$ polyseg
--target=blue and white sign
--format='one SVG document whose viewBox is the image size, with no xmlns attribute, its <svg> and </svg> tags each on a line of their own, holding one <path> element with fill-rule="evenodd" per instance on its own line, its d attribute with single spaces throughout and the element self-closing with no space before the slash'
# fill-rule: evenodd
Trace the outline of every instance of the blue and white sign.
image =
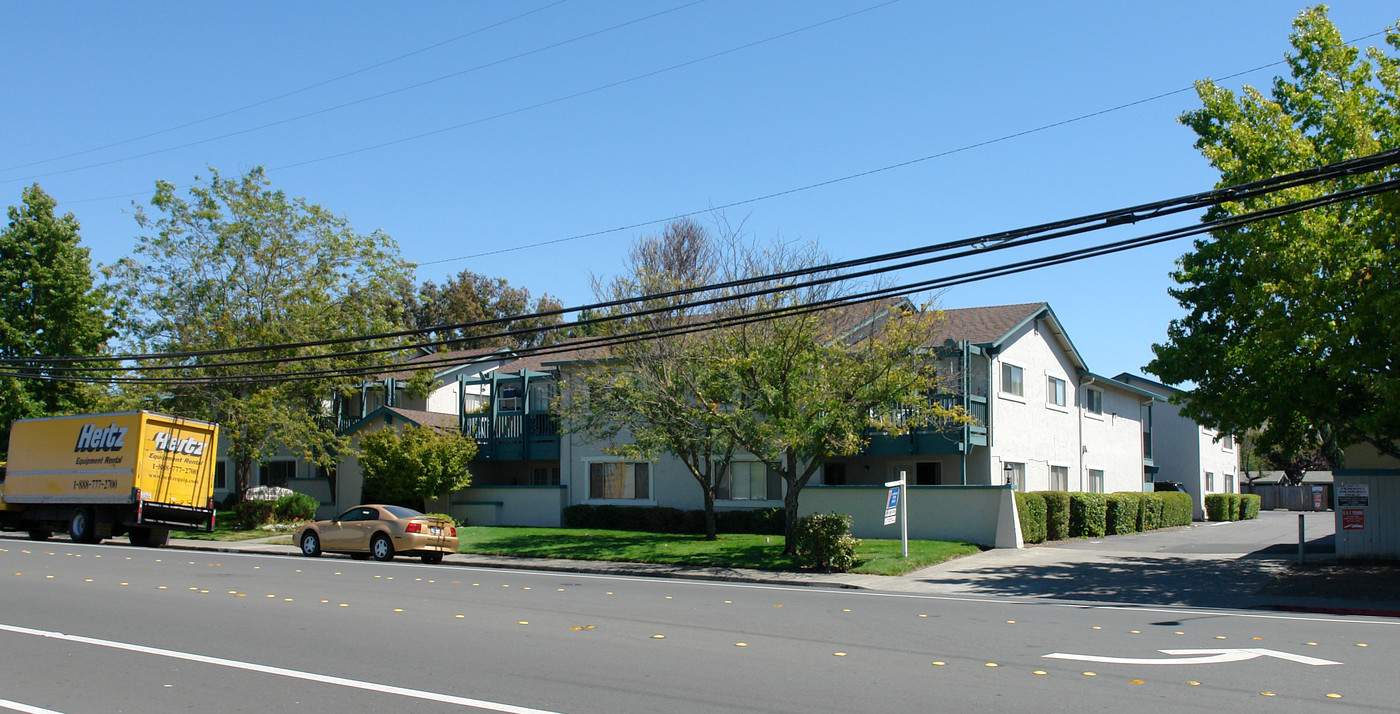
<svg viewBox="0 0 1400 714">
<path fill-rule="evenodd" d="M 884 519 L 884 525 L 891 525 L 897 522 L 897 508 L 899 503 L 900 493 L 900 487 L 896 486 L 890 489 Z"/>
</svg>

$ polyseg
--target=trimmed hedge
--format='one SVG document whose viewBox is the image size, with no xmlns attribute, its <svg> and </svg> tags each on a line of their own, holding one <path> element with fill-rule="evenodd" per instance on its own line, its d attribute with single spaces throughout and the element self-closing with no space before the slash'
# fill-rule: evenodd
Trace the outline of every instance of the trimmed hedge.
<svg viewBox="0 0 1400 714">
<path fill-rule="evenodd" d="M 585 528 L 683 534 L 704 534 L 704 510 L 683 510 L 665 507 L 645 507 L 602 505 L 598 506 L 582 504 L 566 507 L 563 511 L 563 526 L 569 528 Z M 716 532 L 721 533 L 747 533 L 763 535 L 783 535 L 785 527 L 785 512 L 780 507 L 748 510 L 716 511 Z"/>
<path fill-rule="evenodd" d="M 1193 512 L 1192 498 L 1190 494 L 1178 492 L 1161 492 L 1146 494 L 1149 498 L 1158 499 L 1162 502 L 1163 506 L 1161 527 L 1187 526 L 1191 524 Z"/>
<path fill-rule="evenodd" d="M 274 511 L 274 516 L 277 520 L 286 522 L 293 521 L 312 520 L 319 505 L 318 499 L 308 494 L 298 492 L 281 497 L 275 502 Z"/>
<path fill-rule="evenodd" d="M 1046 539 L 1050 541 L 1064 540 L 1070 538 L 1070 494 L 1066 492 L 1054 491 L 1040 491 L 1034 493 L 1042 497 L 1046 505 Z"/>
<path fill-rule="evenodd" d="M 1015 492 L 1015 498 L 1022 531 L 1022 538 L 1024 543 L 1043 543 L 1046 539 L 1046 503 L 1043 497 L 1038 493 L 1027 493 Z"/>
<path fill-rule="evenodd" d="M 1257 494 L 1241 494 L 1241 520 L 1257 519 L 1259 515 L 1261 507 L 1262 497 Z"/>
<path fill-rule="evenodd" d="M 812 514 L 797 519 L 795 526 L 796 553 L 800 563 L 804 566 L 828 572 L 845 572 L 857 563 L 856 550 L 860 542 L 850 535 L 851 515 L 834 513 Z"/>
<path fill-rule="evenodd" d="M 1104 537 L 1106 528 L 1107 498 L 1105 494 L 1085 492 L 1070 492 L 1070 537 Z"/>
<path fill-rule="evenodd" d="M 236 527 L 242 530 L 254 529 L 273 521 L 277 502 L 260 500 L 246 500 L 237 504 L 234 509 L 234 520 Z"/>
<path fill-rule="evenodd" d="M 1204 497 L 1205 512 L 1208 520 L 1220 522 L 1234 520 L 1229 497 L 1229 494 L 1209 494 Z"/>
<path fill-rule="evenodd" d="M 1139 528 L 1140 513 L 1142 509 L 1143 494 L 1139 492 L 1118 492 L 1107 495 L 1106 523 L 1106 534 L 1111 535 L 1128 534 L 1137 532 Z"/>
</svg>

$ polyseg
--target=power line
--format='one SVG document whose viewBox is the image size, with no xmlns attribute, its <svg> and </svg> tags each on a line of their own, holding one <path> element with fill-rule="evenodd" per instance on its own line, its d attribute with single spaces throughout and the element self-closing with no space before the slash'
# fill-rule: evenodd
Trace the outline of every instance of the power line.
<svg viewBox="0 0 1400 714">
<path fill-rule="evenodd" d="M 746 324 L 777 316 L 800 314 L 865 302 L 882 297 L 902 296 L 1105 255 L 1212 231 L 1236 227 L 1289 214 L 1395 190 L 1400 184 L 1400 178 L 1384 181 L 1305 200 L 1187 227 L 1172 229 L 1139 237 L 959 274 L 815 302 L 797 307 L 782 305 L 768 310 L 719 318 L 701 323 L 614 335 L 557 345 L 517 350 L 518 355 L 552 354 L 559 351 L 616 345 L 736 324 Z M 184 378 L 128 378 L 38 377 L 54 381 L 68 381 L 205 386 L 228 382 L 249 383 L 296 381 L 317 377 L 340 377 L 361 376 L 391 369 L 402 371 L 431 368 L 438 369 L 479 360 L 480 354 L 457 360 L 444 360 L 421 364 L 372 365 L 359 367 L 272 374 Z M 0 375 L 34 379 L 36 375 L 19 373 L 0 373 Z M 751 298 L 756 293 L 747 293 L 731 299 Z M 673 311 L 687 306 L 668 306 L 665 311 Z M 565 329 L 585 323 L 574 323 L 559 327 Z M 645 313 L 633 313 L 622 317 L 632 318 Z M 783 285 L 780 290 L 791 290 L 793 286 Z M 638 301 L 648 300 L 651 296 L 642 296 Z"/>
<path fill-rule="evenodd" d="M 638 297 L 617 299 L 521 315 L 374 334 L 291 343 L 207 350 L 100 356 L 0 359 L 0 364 L 100 364 L 156 360 L 167 360 L 293 350 L 441 334 L 447 331 L 505 326 L 515 321 L 559 317 L 567 314 L 613 310 L 637 303 L 662 301 L 826 274 L 818 279 L 766 290 L 799 289 L 833 281 L 855 279 L 947 261 L 980 252 L 1017 247 L 1203 208 L 1228 201 L 1237 201 L 1345 176 L 1372 172 L 1400 164 L 1400 149 L 1391 149 L 1371 155 L 1237 185 L 973 237 L 892 252 Z M 463 341 L 459 338 L 446 338 L 433 341 L 328 354 L 295 355 L 207 366 L 250 366 L 390 352 L 416 347 L 432 347 Z M 548 326 L 484 334 L 474 339 L 512 338 L 554 329 Z M 689 308 L 708 306 L 740 298 L 723 296 L 706 298 L 680 305 Z M 578 324 L 595 324 L 649 313 L 604 316 Z M 137 371 L 181 369 L 181 365 L 157 365 L 132 368 Z M 949 256 L 934 255 L 956 249 L 976 249 Z M 895 261 L 905 262 L 879 268 L 867 267 Z M 676 309 L 673 305 L 650 312 Z M 855 274 L 840 272 L 860 268 Z"/>
</svg>

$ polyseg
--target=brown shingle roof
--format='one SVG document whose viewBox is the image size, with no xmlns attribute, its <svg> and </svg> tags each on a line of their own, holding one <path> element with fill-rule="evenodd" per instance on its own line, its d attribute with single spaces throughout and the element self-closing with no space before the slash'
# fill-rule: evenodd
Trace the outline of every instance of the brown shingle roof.
<svg viewBox="0 0 1400 714">
<path fill-rule="evenodd" d="M 947 339 L 981 344 L 993 342 L 1007 334 L 1013 328 L 1046 307 L 1046 302 L 994 306 L 948 309 L 943 310 L 946 321 L 937 331 L 936 343 L 940 344 Z"/>
<path fill-rule="evenodd" d="M 444 433 L 456 432 L 459 428 L 458 418 L 456 415 L 405 409 L 396 407 L 386 407 L 385 409 L 419 425 Z"/>
</svg>

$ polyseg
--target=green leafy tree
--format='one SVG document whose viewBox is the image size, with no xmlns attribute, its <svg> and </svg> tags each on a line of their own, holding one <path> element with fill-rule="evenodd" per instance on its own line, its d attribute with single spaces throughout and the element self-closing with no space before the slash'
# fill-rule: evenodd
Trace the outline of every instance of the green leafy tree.
<svg viewBox="0 0 1400 714">
<path fill-rule="evenodd" d="M 364 475 L 364 493 L 372 500 L 403 504 L 411 503 L 425 511 L 427 500 L 441 498 L 470 485 L 471 477 L 467 467 L 478 451 L 474 440 L 454 431 L 442 432 L 430 428 L 406 425 L 401 432 L 387 427 L 361 437 L 359 463 Z"/>
<path fill-rule="evenodd" d="M 1367 443 L 1392 456 L 1400 456 L 1400 379 L 1395 370 L 1394 351 L 1400 337 L 1400 198 L 1393 192 L 1213 233 L 1179 260 L 1172 293 L 1188 313 L 1170 324 L 1166 343 L 1153 346 L 1155 358 L 1146 369 L 1169 383 L 1196 384 L 1181 401 L 1185 415 L 1223 432 L 1241 434 L 1251 427 L 1261 427 L 1257 449 L 1302 454 L 1324 426 L 1339 444 Z M 1287 61 L 1291 75 L 1274 79 L 1270 95 L 1248 86 L 1239 95 L 1205 80 L 1196 84 L 1203 107 L 1180 117 L 1198 136 L 1196 147 L 1220 173 L 1223 187 L 1375 153 L 1400 144 L 1400 34 L 1394 27 L 1386 34 L 1390 53 L 1373 47 L 1363 52 L 1346 44 L 1322 6 L 1304 11 L 1295 21 Z M 1272 196 L 1224 204 L 1207 212 L 1204 220 L 1214 220 L 1400 176 L 1392 169 L 1289 189 Z"/>
<path fill-rule="evenodd" d="M 159 181 L 149 210 L 138 206 L 135 217 L 143 230 L 133 255 L 108 268 L 109 279 L 118 286 L 129 311 L 127 322 L 133 349 L 172 355 L 160 364 L 179 367 L 176 377 L 223 380 L 202 384 L 164 384 L 155 379 L 146 397 L 164 411 L 218 422 L 235 466 L 235 488 L 240 495 L 249 487 L 253 467 L 284 447 L 319 465 L 328 468 L 349 448 L 349 440 L 337 433 L 328 408 L 335 390 L 358 383 L 358 377 L 310 376 L 284 381 L 286 374 L 365 367 L 383 362 L 383 355 L 330 356 L 377 343 L 269 349 L 251 356 L 266 359 L 310 358 L 306 361 L 229 367 L 227 362 L 248 357 L 190 356 L 189 351 L 280 345 L 400 330 L 406 307 L 398 297 L 410 282 L 410 265 L 400 260 L 395 243 L 384 233 L 359 234 L 342 217 L 273 189 L 259 167 L 236 179 L 227 179 L 215 170 L 207 182 L 190 187 L 188 199 L 178 197 L 174 184 Z"/>
<path fill-rule="evenodd" d="M 528 289 L 510 286 L 503 278 L 492 278 L 464 269 L 440 286 L 430 280 L 423 283 L 417 293 L 415 304 L 411 311 L 414 324 L 419 328 L 442 327 L 432 334 L 436 340 L 453 340 L 446 348 L 451 349 L 496 345 L 517 348 L 548 344 L 554 340 L 553 331 L 539 331 L 535 329 L 561 324 L 559 315 L 537 315 L 563 307 L 561 303 L 547 294 L 533 300 Z M 506 331 L 519 332 L 507 338 L 495 338 L 486 343 L 478 343 L 477 338 Z M 451 325 L 501 319 L 499 324 L 470 327 L 445 327 Z"/>
<path fill-rule="evenodd" d="M 646 461 L 663 454 L 672 454 L 681 461 L 703 491 L 706 539 L 716 539 L 715 499 L 736 448 L 730 421 L 734 413 L 730 402 L 733 386 L 731 373 L 709 357 L 711 333 L 693 333 L 656 340 L 629 342 L 610 348 L 601 359 L 575 366 L 573 383 L 565 386 L 570 397 L 561 408 L 564 428 L 610 444 L 607 452 Z M 703 226 L 686 219 L 669 224 L 661 235 L 642 238 L 631 248 L 623 274 L 609 282 L 594 279 L 594 290 L 600 300 L 634 299 L 707 284 L 717 272 L 717 247 Z M 663 311 L 626 320 L 628 330 L 668 329 L 704 318 L 681 304 L 682 298 L 640 300 L 639 308 L 659 308 Z"/>
<path fill-rule="evenodd" d="M 0 234 L 0 359 L 21 360 L 32 357 L 91 356 L 103 352 L 109 339 L 114 338 L 112 303 L 104 289 L 94 285 L 87 248 L 80 246 L 79 223 L 72 214 L 55 215 L 56 202 L 36 184 L 22 191 L 22 205 L 8 208 L 8 223 Z M 10 424 L 15 419 L 84 412 L 94 409 L 104 398 L 97 386 L 71 381 L 49 380 L 42 377 L 81 377 L 93 375 L 52 369 L 31 370 L 13 362 L 0 371 L 20 371 L 32 377 L 0 376 L 0 455 L 8 449 Z"/>
</svg>

